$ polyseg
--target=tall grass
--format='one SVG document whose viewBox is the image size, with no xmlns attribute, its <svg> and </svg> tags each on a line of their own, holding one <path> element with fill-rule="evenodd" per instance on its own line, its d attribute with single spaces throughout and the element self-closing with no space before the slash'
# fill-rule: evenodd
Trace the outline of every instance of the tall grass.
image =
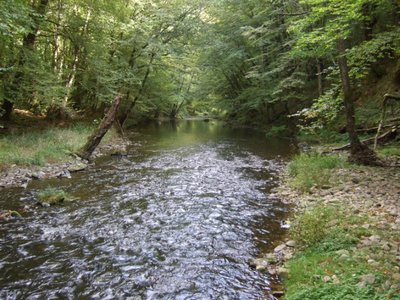
<svg viewBox="0 0 400 300">
<path fill-rule="evenodd" d="M 49 163 L 63 161 L 67 160 L 69 155 L 79 149 L 85 143 L 87 138 L 93 131 L 94 127 L 79 124 L 68 128 L 52 128 L 41 131 L 34 131 L 21 134 L 12 134 L 0 138 L 0 165 L 5 166 L 12 164 L 21 165 L 42 165 Z"/>
<path fill-rule="evenodd" d="M 296 188 L 304 192 L 308 192 L 313 186 L 322 187 L 330 184 L 330 181 L 332 173 L 332 169 L 346 165 L 344 159 L 337 155 L 304 154 L 303 153 L 298 155 L 290 162 L 288 167 L 291 184 Z"/>
</svg>

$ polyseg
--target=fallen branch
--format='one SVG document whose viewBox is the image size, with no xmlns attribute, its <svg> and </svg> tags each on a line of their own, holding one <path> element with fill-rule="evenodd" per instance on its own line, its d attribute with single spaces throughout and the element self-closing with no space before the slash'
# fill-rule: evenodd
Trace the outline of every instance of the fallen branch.
<svg viewBox="0 0 400 300">
<path fill-rule="evenodd" d="M 357 129 L 356 132 L 361 133 L 375 133 L 378 129 L 379 127 L 377 126 L 375 127 L 369 128 Z M 382 125 L 380 129 L 391 128 L 394 126 L 400 126 L 400 124 L 394 123 L 390 123 L 392 124 Z"/>
<path fill-rule="evenodd" d="M 400 129 L 400 125 L 396 125 L 398 126 L 393 126 L 390 130 L 381 135 L 377 138 L 377 143 L 382 144 L 386 143 L 395 139 L 399 134 Z M 376 138 L 372 137 L 367 139 L 361 142 L 365 145 L 369 145 L 374 144 Z M 341 147 L 335 148 L 334 147 L 333 151 L 339 151 L 346 150 L 350 149 L 350 144 L 347 144 Z"/>
</svg>

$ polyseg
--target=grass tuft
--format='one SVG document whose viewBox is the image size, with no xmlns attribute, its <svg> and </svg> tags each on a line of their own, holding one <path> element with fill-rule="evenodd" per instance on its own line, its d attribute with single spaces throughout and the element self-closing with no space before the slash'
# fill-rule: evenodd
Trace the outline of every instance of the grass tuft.
<svg viewBox="0 0 400 300">
<path fill-rule="evenodd" d="M 337 155 L 332 155 L 326 156 L 318 154 L 305 154 L 303 153 L 296 156 L 289 164 L 288 168 L 291 179 L 290 182 L 292 186 L 304 192 L 308 192 L 313 186 L 322 187 L 330 184 L 332 169 L 345 166 L 346 164 L 343 158 Z"/>
<path fill-rule="evenodd" d="M 0 138 L 0 166 L 5 166 L 13 164 L 27 166 L 35 165 L 42 166 L 48 163 L 67 161 L 70 154 L 75 152 L 83 146 L 89 136 L 93 131 L 95 127 L 78 124 L 69 128 L 52 128 L 41 131 L 27 132 L 20 134 L 12 134 Z"/>
<path fill-rule="evenodd" d="M 71 196 L 63 190 L 51 187 L 48 187 L 42 191 L 38 193 L 37 198 L 39 203 L 52 205 L 63 202 L 71 198 Z"/>
</svg>

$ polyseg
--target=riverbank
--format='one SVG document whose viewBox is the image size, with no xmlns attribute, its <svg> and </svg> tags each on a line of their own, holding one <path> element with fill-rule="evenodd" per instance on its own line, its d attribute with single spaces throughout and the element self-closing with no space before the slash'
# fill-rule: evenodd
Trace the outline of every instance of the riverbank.
<svg viewBox="0 0 400 300">
<path fill-rule="evenodd" d="M 282 175 L 280 186 L 272 197 L 278 197 L 294 207 L 293 218 L 286 223 L 289 228 L 287 240 L 265 257 L 267 269 L 272 275 L 279 275 L 283 281 L 285 299 L 400 299 L 400 168 L 381 168 L 349 165 L 344 162 L 345 158 L 336 157 L 340 162 L 331 166 L 325 162 L 320 170 L 303 170 L 309 175 L 316 172 L 316 180 L 322 180 L 321 184 L 314 184 L 309 188 L 302 188 L 307 180 L 299 184 L 296 172 L 292 172 L 296 161 L 289 164 L 287 172 Z M 317 156 L 309 158 L 314 162 L 320 160 Z"/>
<path fill-rule="evenodd" d="M 93 130 L 93 126 L 78 125 L 67 128 L 50 127 L 36 132 L 19 132 L 15 134 L 7 134 L 0 138 L 1 151 L 0 168 L 0 188 L 17 187 L 27 187 L 30 181 L 48 178 L 70 178 L 72 173 L 83 171 L 92 165 L 92 162 L 83 160 L 74 154 L 85 143 L 87 138 Z M 125 153 L 127 147 L 130 143 L 117 135 L 115 131 L 111 130 L 105 137 L 93 154 L 92 158 L 96 158 L 103 155 L 115 153 Z"/>
</svg>

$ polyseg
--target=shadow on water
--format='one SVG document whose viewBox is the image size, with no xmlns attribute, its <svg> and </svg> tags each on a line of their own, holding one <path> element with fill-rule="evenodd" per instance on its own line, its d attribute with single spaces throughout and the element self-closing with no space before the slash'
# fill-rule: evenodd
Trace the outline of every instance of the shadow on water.
<svg viewBox="0 0 400 300">
<path fill-rule="evenodd" d="M 56 179 L 33 182 L 27 190 L 15 189 L 2 190 L 0 209 L 13 209 L 32 204 L 38 191 L 48 186 L 59 186 L 79 200 L 59 206 L 48 208 L 33 207 L 29 212 L 23 213 L 24 218 L 0 223 L 0 298 L 83 298 L 106 299 L 124 298 L 139 299 L 260 299 L 266 297 L 270 280 L 267 275 L 259 273 L 248 266 L 249 259 L 269 249 L 282 233 L 280 222 L 285 216 L 287 208 L 277 200 L 269 198 L 268 192 L 276 183 L 276 176 L 280 163 L 291 151 L 287 140 L 267 140 L 263 134 L 247 129 L 230 129 L 217 122 L 182 121 L 174 124 L 154 124 L 129 137 L 142 145 L 129 149 L 128 159 L 101 158 L 89 171 L 74 175 L 72 179 Z"/>
</svg>

